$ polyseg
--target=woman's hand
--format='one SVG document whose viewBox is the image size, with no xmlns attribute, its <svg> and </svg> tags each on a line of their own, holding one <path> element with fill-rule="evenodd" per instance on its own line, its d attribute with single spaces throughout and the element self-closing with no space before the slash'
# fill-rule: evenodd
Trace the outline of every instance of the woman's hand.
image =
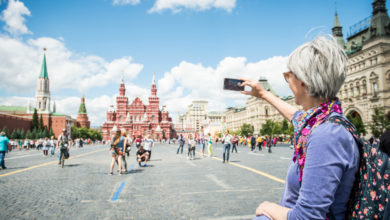
<svg viewBox="0 0 390 220">
<path fill-rule="evenodd" d="M 273 220 L 283 220 L 287 219 L 287 214 L 290 209 L 271 202 L 266 201 L 262 203 L 261 203 L 256 210 L 256 216 L 263 215 L 264 215 Z"/>
<path fill-rule="evenodd" d="M 273 209 L 271 208 L 271 204 L 273 203 L 266 201 L 262 203 L 257 207 L 256 212 L 256 216 L 264 215 L 271 219 L 273 219 L 271 215 L 269 214 L 269 210 L 267 213 L 267 210 Z"/>
<path fill-rule="evenodd" d="M 262 87 L 258 81 L 249 79 L 245 79 L 241 78 L 240 80 L 241 80 L 245 81 L 240 85 L 244 86 L 248 86 L 251 87 L 251 91 L 241 91 L 242 94 L 254 96 L 259 98 L 263 98 L 265 94 L 267 91 Z"/>
</svg>

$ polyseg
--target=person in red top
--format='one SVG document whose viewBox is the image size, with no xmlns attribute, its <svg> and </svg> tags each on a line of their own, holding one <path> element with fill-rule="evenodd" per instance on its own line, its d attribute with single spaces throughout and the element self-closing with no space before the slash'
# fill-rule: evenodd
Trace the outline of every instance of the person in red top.
<svg viewBox="0 0 390 220">
<path fill-rule="evenodd" d="M 136 140 L 135 139 L 137 150 L 139 148 L 142 142 L 142 140 L 140 136 L 138 136 Z"/>
</svg>

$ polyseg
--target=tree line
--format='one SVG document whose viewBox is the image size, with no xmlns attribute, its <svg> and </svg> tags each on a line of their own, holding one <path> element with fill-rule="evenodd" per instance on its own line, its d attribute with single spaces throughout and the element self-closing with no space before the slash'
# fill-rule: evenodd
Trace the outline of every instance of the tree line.
<svg viewBox="0 0 390 220">
<path fill-rule="evenodd" d="M 12 133 L 9 132 L 6 126 L 3 127 L 2 130 L 6 135 L 8 137 L 11 139 L 38 139 L 47 137 L 49 138 L 54 135 L 52 128 L 48 128 L 47 126 L 44 126 L 42 115 L 41 114 L 39 118 L 36 108 L 34 111 L 31 124 L 31 129 L 25 131 L 24 129 L 14 129 Z"/>
<path fill-rule="evenodd" d="M 90 139 L 94 141 L 97 140 L 101 141 L 102 139 L 102 133 L 95 129 L 89 129 L 85 127 L 78 128 L 78 127 L 73 126 L 72 129 L 71 135 L 73 140 L 79 138 L 86 139 Z"/>
</svg>

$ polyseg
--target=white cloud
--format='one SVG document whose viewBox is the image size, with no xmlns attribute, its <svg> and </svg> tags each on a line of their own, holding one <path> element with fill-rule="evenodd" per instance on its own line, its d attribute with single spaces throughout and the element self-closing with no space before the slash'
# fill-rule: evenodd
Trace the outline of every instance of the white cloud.
<svg viewBox="0 0 390 220">
<path fill-rule="evenodd" d="M 30 34 L 31 34 L 31 30 L 30 32 L 25 24 L 25 17 L 23 16 L 30 16 L 31 14 L 27 7 L 25 7 L 24 3 L 17 0 L 9 0 L 7 7 L 2 13 L 0 19 L 4 21 L 6 24 L 4 28 L 7 31 L 13 35 Z"/>
<path fill-rule="evenodd" d="M 124 71 L 126 79 L 134 79 L 143 70 L 143 65 L 134 62 L 132 57 L 124 57 L 108 61 L 101 57 L 92 55 L 83 56 L 67 49 L 64 41 L 52 38 L 45 37 L 36 39 L 31 39 L 26 42 L 7 36 L 0 36 L 0 75 L 2 79 L 0 82 L 0 89 L 4 89 L 11 92 L 17 92 L 21 94 L 31 94 L 36 88 L 36 79 L 38 78 L 41 66 L 43 54 L 42 48 L 47 48 L 46 57 L 48 72 L 50 80 L 51 91 L 56 91 L 67 88 L 85 92 L 92 88 L 107 86 L 111 82 L 118 82 L 121 77 L 121 72 Z"/>
<path fill-rule="evenodd" d="M 178 13 L 179 12 L 183 9 L 189 9 L 201 11 L 209 10 L 212 8 L 222 9 L 231 12 L 232 10 L 236 5 L 236 0 L 156 0 L 155 4 L 154 5 L 149 11 L 149 13 L 160 12 L 164 11 L 165 10 L 170 10 L 174 13 Z"/>
<path fill-rule="evenodd" d="M 140 3 L 142 1 L 140 0 L 113 0 L 113 5 L 136 5 Z"/>
</svg>

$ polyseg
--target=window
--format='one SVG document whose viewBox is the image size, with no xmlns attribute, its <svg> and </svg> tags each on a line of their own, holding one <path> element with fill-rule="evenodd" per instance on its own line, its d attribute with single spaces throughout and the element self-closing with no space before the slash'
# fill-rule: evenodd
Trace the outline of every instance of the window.
<svg viewBox="0 0 390 220">
<path fill-rule="evenodd" d="M 373 82 L 373 96 L 377 96 L 378 90 L 377 82 Z"/>
</svg>

